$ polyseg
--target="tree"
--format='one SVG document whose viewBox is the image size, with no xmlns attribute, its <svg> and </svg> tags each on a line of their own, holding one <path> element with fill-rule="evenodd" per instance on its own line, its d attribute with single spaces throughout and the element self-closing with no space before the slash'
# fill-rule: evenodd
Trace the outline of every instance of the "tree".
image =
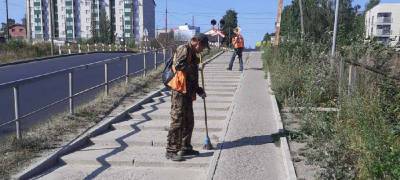
<svg viewBox="0 0 400 180">
<path fill-rule="evenodd" d="M 222 27 L 222 31 L 224 32 L 225 36 L 224 40 L 223 40 L 226 44 L 230 44 L 230 40 L 231 40 L 234 34 L 233 31 L 238 25 L 236 24 L 238 23 L 237 18 L 237 12 L 231 9 L 229 10 L 227 10 L 225 15 L 224 15 L 222 19 L 226 22 L 225 23 Z"/>
<path fill-rule="evenodd" d="M 305 40 L 313 42 L 318 42 L 327 44 L 331 41 L 334 21 L 334 17 L 335 1 L 331 0 L 304 0 L 303 3 L 304 18 Z M 363 18 L 359 12 L 359 6 L 352 7 L 352 0 L 341 0 L 339 9 L 340 17 L 339 15 L 338 44 L 350 44 L 356 40 L 360 40 L 360 37 L 362 37 L 364 25 L 363 24 Z M 301 38 L 300 19 L 300 11 L 298 3 L 298 0 L 294 0 L 291 5 L 285 7 L 282 14 L 281 33 L 284 39 L 297 40 Z"/>
<path fill-rule="evenodd" d="M 264 35 L 263 42 L 267 42 L 271 41 L 271 38 L 272 34 L 267 33 Z"/>
<path fill-rule="evenodd" d="M 95 20 L 95 15 L 97 14 L 92 14 L 92 28 L 91 26 L 92 37 L 91 41 L 92 41 L 95 43 L 101 43 L 110 44 L 114 42 L 114 35 L 112 31 L 110 19 L 107 17 L 106 12 L 104 7 L 100 8 L 98 27 L 97 29 L 97 24 Z"/>
<path fill-rule="evenodd" d="M 365 7 L 366 11 L 367 11 L 371 9 L 375 6 L 379 4 L 380 2 L 380 0 L 369 0 L 369 1 L 366 5 L 366 9 Z"/>
</svg>

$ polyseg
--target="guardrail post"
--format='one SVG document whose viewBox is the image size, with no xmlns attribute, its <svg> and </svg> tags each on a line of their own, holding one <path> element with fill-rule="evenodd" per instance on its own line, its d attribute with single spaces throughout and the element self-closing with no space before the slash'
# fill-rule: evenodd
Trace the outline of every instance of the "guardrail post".
<svg viewBox="0 0 400 180">
<path fill-rule="evenodd" d="M 96 42 L 94 45 L 95 47 L 95 52 L 97 52 L 98 51 Z"/>
<path fill-rule="evenodd" d="M 125 43 L 124 48 L 124 50 L 127 51 L 127 47 Z"/>
<path fill-rule="evenodd" d="M 70 43 L 68 43 L 68 54 L 71 54 Z"/>
<path fill-rule="evenodd" d="M 87 46 L 87 52 L 90 52 L 90 47 L 88 43 Z"/>
<path fill-rule="evenodd" d="M 167 49 L 163 48 L 163 59 L 165 65 L 166 63 L 166 50 Z"/>
<path fill-rule="evenodd" d="M 13 87 L 14 101 L 14 110 L 15 114 L 16 130 L 16 135 L 17 139 L 21 139 L 20 125 L 19 118 L 19 90 L 18 86 L 14 86 L 16 87 Z"/>
<path fill-rule="evenodd" d="M 157 69 L 157 51 L 154 51 L 154 69 Z"/>
<path fill-rule="evenodd" d="M 69 112 L 71 115 L 74 114 L 74 109 L 73 94 L 73 71 L 69 72 Z"/>
<path fill-rule="evenodd" d="M 102 42 L 102 50 L 104 53 L 105 49 L 104 44 Z"/>
<path fill-rule="evenodd" d="M 59 55 L 63 54 L 62 53 L 61 48 L 61 44 L 58 44 L 58 47 Z"/>
<path fill-rule="evenodd" d="M 112 48 L 110 43 L 109 46 L 109 51 L 112 51 Z"/>
<path fill-rule="evenodd" d="M 146 77 L 146 53 L 143 53 L 143 68 L 144 66 L 143 71 L 143 77 Z"/>
<path fill-rule="evenodd" d="M 106 62 L 104 65 L 104 76 L 105 90 L 105 96 L 108 96 L 109 92 L 108 83 L 108 65 Z"/>
<path fill-rule="evenodd" d="M 81 53 L 81 46 L 82 45 L 78 44 L 78 53 Z"/>
<path fill-rule="evenodd" d="M 125 82 L 126 86 L 128 86 L 129 80 L 129 59 L 127 56 L 125 59 Z"/>
</svg>

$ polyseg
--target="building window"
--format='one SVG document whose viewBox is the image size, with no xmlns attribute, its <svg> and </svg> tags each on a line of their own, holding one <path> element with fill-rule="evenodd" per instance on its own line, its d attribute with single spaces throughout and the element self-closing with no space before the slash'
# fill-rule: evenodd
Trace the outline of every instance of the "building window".
<svg viewBox="0 0 400 180">
<path fill-rule="evenodd" d="M 125 25 L 125 29 L 131 29 L 131 25 Z"/>
<path fill-rule="evenodd" d="M 90 18 L 86 18 L 86 22 L 90 22 Z"/>
<path fill-rule="evenodd" d="M 88 10 L 86 10 L 86 14 L 89 14 L 91 12 Z"/>
<path fill-rule="evenodd" d="M 130 33 L 125 33 L 125 37 L 130 37 Z"/>
<path fill-rule="evenodd" d="M 90 30 L 90 26 L 86 26 L 86 29 L 87 31 Z"/>
<path fill-rule="evenodd" d="M 130 13 L 131 11 L 131 9 L 129 8 L 125 8 L 125 12 L 126 12 Z"/>
</svg>

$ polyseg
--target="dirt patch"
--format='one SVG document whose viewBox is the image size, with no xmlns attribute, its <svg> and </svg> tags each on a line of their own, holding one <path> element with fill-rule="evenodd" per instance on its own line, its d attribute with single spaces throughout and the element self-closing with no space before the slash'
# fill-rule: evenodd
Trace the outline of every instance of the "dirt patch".
<svg viewBox="0 0 400 180">
<path fill-rule="evenodd" d="M 289 146 L 291 155 L 294 165 L 297 177 L 297 179 L 301 180 L 318 179 L 317 175 L 321 169 L 317 166 L 310 163 L 305 156 L 306 152 L 307 153 L 311 151 L 307 145 L 307 139 L 300 131 L 300 120 L 297 114 L 286 112 L 281 112 L 282 118 L 284 124 L 285 130 L 289 132 L 288 141 L 289 139 Z"/>
</svg>

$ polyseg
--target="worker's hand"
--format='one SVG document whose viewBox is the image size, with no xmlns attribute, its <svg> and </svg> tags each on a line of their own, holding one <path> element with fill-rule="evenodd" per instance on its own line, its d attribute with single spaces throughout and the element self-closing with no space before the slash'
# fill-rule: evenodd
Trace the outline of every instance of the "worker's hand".
<svg viewBox="0 0 400 180">
<path fill-rule="evenodd" d="M 203 70 L 205 66 L 205 64 L 203 63 L 199 63 L 199 70 Z"/>
<path fill-rule="evenodd" d="M 207 95 L 206 94 L 203 88 L 199 87 L 197 91 L 197 93 L 201 98 L 205 99 Z"/>
</svg>

